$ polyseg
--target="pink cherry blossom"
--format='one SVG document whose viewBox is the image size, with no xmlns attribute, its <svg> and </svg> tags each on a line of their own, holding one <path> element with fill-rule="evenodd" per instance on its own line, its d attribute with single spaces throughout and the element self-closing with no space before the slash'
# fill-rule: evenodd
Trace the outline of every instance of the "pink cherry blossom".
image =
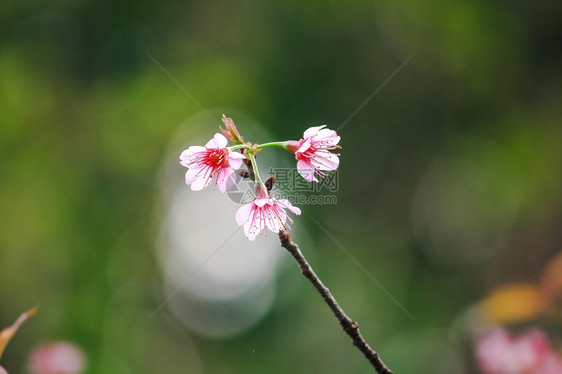
<svg viewBox="0 0 562 374">
<path fill-rule="evenodd" d="M 227 140 L 222 134 L 216 133 L 213 138 L 203 147 L 199 146 L 192 146 L 182 152 L 180 156 L 180 164 L 188 168 L 185 177 L 185 181 L 187 185 L 191 185 L 192 191 L 198 191 L 209 185 L 215 176 L 220 191 L 224 193 L 234 185 L 235 181 L 235 174 L 234 170 L 240 167 L 245 156 L 237 152 L 231 152 L 227 147 Z"/>
<path fill-rule="evenodd" d="M 544 333 L 537 329 L 531 329 L 523 335 L 517 338 L 513 337 L 509 332 L 502 328 L 495 328 L 479 338 L 476 344 L 476 349 L 475 353 L 478 366 L 485 374 L 517 374 L 538 373 L 540 368 L 545 364 L 547 358 L 553 353 L 548 339 Z"/>
<path fill-rule="evenodd" d="M 537 370 L 536 374 L 562 374 L 562 359 L 553 352 L 552 352 L 546 356 L 543 362 Z"/>
<path fill-rule="evenodd" d="M 239 226 L 244 225 L 244 232 L 250 241 L 254 241 L 258 234 L 265 230 L 266 227 L 273 232 L 276 233 L 287 228 L 285 224 L 288 217 L 292 221 L 285 211 L 286 208 L 293 213 L 299 215 L 301 214 L 301 210 L 291 204 L 288 200 L 284 199 L 278 200 L 274 197 L 268 196 L 267 190 L 263 184 L 259 184 L 257 188 L 257 196 L 254 201 L 239 208 L 236 214 L 236 219 Z"/>
<path fill-rule="evenodd" d="M 0 374 L 8 374 L 8 373 L 1 365 L 0 368 Z"/>
<path fill-rule="evenodd" d="M 84 371 L 86 363 L 85 357 L 81 350 L 73 344 L 63 341 L 46 344 L 35 349 L 32 354 L 29 361 L 29 369 L 32 374 L 78 374 Z"/>
<path fill-rule="evenodd" d="M 339 156 L 329 151 L 339 148 L 338 144 L 340 138 L 335 131 L 328 129 L 324 126 L 312 127 L 305 131 L 302 139 L 298 141 L 290 141 L 286 142 L 286 149 L 296 155 L 298 173 L 306 180 L 318 182 L 316 175 L 323 177 L 326 175 L 325 171 L 332 171 L 337 169 L 339 165 Z"/>
</svg>

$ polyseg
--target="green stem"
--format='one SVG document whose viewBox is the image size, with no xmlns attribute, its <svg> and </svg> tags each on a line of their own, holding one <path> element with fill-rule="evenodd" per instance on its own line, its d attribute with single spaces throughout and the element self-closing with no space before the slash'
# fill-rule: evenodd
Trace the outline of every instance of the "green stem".
<svg viewBox="0 0 562 374">
<path fill-rule="evenodd" d="M 254 172 L 255 178 L 255 182 L 258 184 L 262 184 L 261 177 L 260 179 L 259 171 L 257 165 L 257 163 L 255 157 L 252 153 L 253 152 L 247 152 L 248 157 L 250 160 Z"/>
<path fill-rule="evenodd" d="M 240 144 L 242 145 L 235 145 L 227 148 L 231 151 L 233 151 L 239 149 L 248 149 L 249 151 L 250 147 L 249 146 L 245 144 Z"/>
<path fill-rule="evenodd" d="M 259 149 L 273 147 L 280 147 L 285 148 L 285 142 L 269 142 L 271 143 L 267 143 L 261 144 L 256 146 L 256 149 Z"/>
</svg>

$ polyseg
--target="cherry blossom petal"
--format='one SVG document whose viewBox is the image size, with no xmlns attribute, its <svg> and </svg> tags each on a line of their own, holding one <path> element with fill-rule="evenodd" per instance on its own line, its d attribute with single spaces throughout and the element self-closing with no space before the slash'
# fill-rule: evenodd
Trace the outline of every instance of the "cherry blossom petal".
<svg viewBox="0 0 562 374">
<path fill-rule="evenodd" d="M 325 127 L 326 127 L 326 125 L 322 125 L 322 126 L 311 127 L 306 130 L 303 135 L 303 139 L 304 137 L 305 139 L 311 137 L 315 135 L 322 129 Z"/>
<path fill-rule="evenodd" d="M 213 138 L 206 143 L 205 148 L 225 148 L 228 143 L 227 139 L 221 134 L 220 133 L 216 133 Z"/>
<path fill-rule="evenodd" d="M 231 188 L 236 184 L 236 175 L 233 169 L 231 168 L 227 168 L 229 169 L 222 169 L 217 176 L 217 182 L 220 192 L 224 193 Z"/>
<path fill-rule="evenodd" d="M 191 184 L 191 190 L 196 191 L 202 190 L 204 188 L 209 185 L 212 179 L 213 178 L 206 177 L 208 178 L 199 178 L 194 180 Z"/>
<path fill-rule="evenodd" d="M 254 204 L 258 207 L 262 207 L 269 203 L 269 199 L 270 198 L 266 197 L 261 198 L 259 197 L 255 199 Z"/>
<path fill-rule="evenodd" d="M 278 203 L 292 212 L 297 215 L 300 215 L 301 213 L 301 209 L 292 205 L 287 199 L 280 199 Z"/>
<path fill-rule="evenodd" d="M 249 219 L 244 225 L 244 231 L 246 235 L 250 241 L 254 241 L 259 234 L 263 231 L 265 227 L 263 223 L 263 219 L 257 215 L 255 209 Z"/>
<path fill-rule="evenodd" d="M 324 142 L 328 142 L 335 145 L 339 142 L 340 138 L 334 130 L 326 129 L 321 129 L 314 137 L 314 139 L 318 141 Z"/>
<path fill-rule="evenodd" d="M 215 147 L 219 148 L 223 148 L 227 146 L 228 145 L 228 141 L 225 136 L 219 133 L 217 133 L 214 135 L 214 139 L 217 146 Z"/>
<path fill-rule="evenodd" d="M 186 183 L 186 184 L 190 185 L 196 181 L 196 180 L 201 179 L 207 180 L 210 179 L 209 170 L 196 169 L 190 168 L 186 173 L 185 179 Z"/>
<path fill-rule="evenodd" d="M 244 205 L 237 210 L 236 216 L 236 220 L 239 226 L 243 225 L 246 221 L 248 221 L 254 205 L 254 203 L 253 202 Z"/>
<path fill-rule="evenodd" d="M 318 179 L 315 177 L 314 172 L 315 168 L 308 162 L 304 160 L 301 160 L 297 161 L 297 169 L 300 175 L 306 180 L 310 182 L 314 181 L 318 183 Z"/>
<path fill-rule="evenodd" d="M 339 165 L 339 158 L 337 155 L 327 151 L 318 151 L 316 157 L 310 161 L 318 170 L 332 171 L 337 169 Z"/>
<path fill-rule="evenodd" d="M 191 185 L 197 178 L 198 180 L 198 176 L 192 172 L 191 171 L 190 173 L 191 169 L 187 171 L 185 175 L 185 182 L 187 185 Z"/>
<path fill-rule="evenodd" d="M 228 160 L 230 165 L 233 169 L 237 169 L 241 167 L 243 160 L 247 158 L 243 154 L 236 152 L 230 152 L 228 156 Z"/>
<path fill-rule="evenodd" d="M 306 138 L 308 139 L 304 140 L 297 151 L 297 153 L 303 153 L 307 151 L 311 146 L 311 142 L 310 138 Z"/>
<path fill-rule="evenodd" d="M 190 146 L 189 148 L 183 151 L 180 155 L 181 164 L 184 166 L 188 166 L 188 165 L 191 161 L 192 156 L 196 153 L 203 152 L 207 149 L 205 147 L 197 146 Z"/>
<path fill-rule="evenodd" d="M 275 215 L 274 213 L 270 213 L 264 217 L 265 221 L 265 223 L 268 229 L 277 234 L 280 230 L 285 229 L 285 224 L 287 217 L 287 215 L 283 210 L 279 209 L 281 210 L 275 212 Z"/>
</svg>

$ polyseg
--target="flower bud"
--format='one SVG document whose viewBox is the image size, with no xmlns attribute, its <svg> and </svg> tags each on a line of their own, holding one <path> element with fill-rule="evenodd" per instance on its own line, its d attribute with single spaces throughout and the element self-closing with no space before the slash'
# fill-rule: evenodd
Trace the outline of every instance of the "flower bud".
<svg viewBox="0 0 562 374">
<path fill-rule="evenodd" d="M 235 144 L 244 144 L 244 139 L 240 134 L 237 129 L 232 119 L 227 117 L 223 114 L 222 120 L 226 127 L 226 130 L 221 127 L 220 126 L 220 131 L 230 140 Z"/>
<path fill-rule="evenodd" d="M 290 140 L 292 141 L 286 141 L 285 144 L 285 149 L 290 152 L 294 154 L 299 150 L 300 146 L 300 142 L 298 141 Z"/>
<path fill-rule="evenodd" d="M 271 176 L 266 179 L 265 183 L 264 183 L 268 192 L 269 194 L 273 188 L 275 182 L 275 178 Z"/>
</svg>

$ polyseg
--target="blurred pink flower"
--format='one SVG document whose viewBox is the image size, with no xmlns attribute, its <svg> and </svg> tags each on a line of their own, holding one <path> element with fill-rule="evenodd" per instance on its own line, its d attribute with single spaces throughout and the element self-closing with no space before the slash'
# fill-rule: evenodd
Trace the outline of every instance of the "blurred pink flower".
<svg viewBox="0 0 562 374">
<path fill-rule="evenodd" d="M 293 206 L 288 200 L 284 199 L 278 200 L 273 197 L 268 196 L 267 190 L 264 185 L 260 183 L 257 188 L 257 196 L 254 201 L 239 208 L 236 214 L 236 219 L 239 226 L 244 225 L 244 232 L 250 241 L 254 241 L 258 234 L 265 230 L 266 227 L 273 232 L 277 233 L 281 230 L 286 228 L 285 223 L 288 217 L 292 221 L 285 211 L 287 209 L 295 214 L 300 215 L 302 211 L 298 208 Z"/>
<path fill-rule="evenodd" d="M 562 359 L 553 352 L 551 352 L 544 360 L 542 364 L 537 371 L 537 374 L 562 374 Z"/>
<path fill-rule="evenodd" d="M 29 363 L 29 369 L 32 374 L 79 374 L 85 369 L 86 361 L 85 357 L 81 350 L 73 344 L 66 342 L 54 342 L 36 348 L 32 353 Z"/>
<path fill-rule="evenodd" d="M 188 168 L 185 177 L 185 181 L 187 185 L 191 185 L 191 189 L 195 191 L 200 190 L 209 185 L 215 175 L 217 176 L 216 181 L 221 192 L 224 193 L 233 186 L 236 180 L 234 170 L 239 168 L 246 157 L 240 153 L 236 152 L 231 152 L 227 147 L 227 140 L 222 134 L 216 133 L 213 139 L 209 140 L 204 147 L 198 146 L 192 146 L 182 152 L 180 156 L 180 164 Z"/>
<path fill-rule="evenodd" d="M 520 374 L 539 373 L 549 357 L 554 354 L 547 337 L 543 332 L 537 329 L 532 329 L 528 331 L 523 335 L 517 338 L 513 337 L 509 332 L 502 328 L 495 328 L 479 338 L 476 343 L 476 360 L 479 367 L 484 373 L 491 374 Z M 550 372 L 544 372 L 544 374 L 550 374 Z"/>
<path fill-rule="evenodd" d="M 8 374 L 8 373 L 1 365 L 0 368 L 0 374 Z"/>
<path fill-rule="evenodd" d="M 296 141 L 289 141 L 285 143 L 285 148 L 289 151 L 295 154 L 297 161 L 297 167 L 298 171 L 304 179 L 311 182 L 314 181 L 318 182 L 316 175 L 323 177 L 326 175 L 323 171 L 332 171 L 337 169 L 339 165 L 339 156 L 329 151 L 339 148 L 338 143 L 341 139 L 334 130 L 326 129 L 324 124 L 323 126 L 311 127 L 304 132 L 303 139 Z"/>
</svg>

